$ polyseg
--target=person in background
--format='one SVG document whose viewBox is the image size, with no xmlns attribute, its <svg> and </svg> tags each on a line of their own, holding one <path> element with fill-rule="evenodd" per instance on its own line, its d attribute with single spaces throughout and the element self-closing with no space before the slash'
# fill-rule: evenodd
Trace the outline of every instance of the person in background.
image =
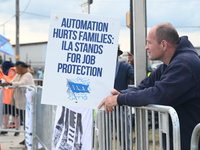
<svg viewBox="0 0 200 150">
<path fill-rule="evenodd" d="M 136 106 L 145 106 L 149 104 L 167 105 L 173 107 L 176 111 L 178 115 L 180 123 L 181 146 L 181 150 L 189 150 L 192 132 L 194 128 L 200 121 L 200 116 L 199 118 L 200 110 L 200 61 L 197 52 L 191 42 L 189 41 L 187 36 L 179 37 L 178 33 L 171 23 L 161 23 L 152 27 L 146 39 L 147 41 L 146 47 L 145 47 L 148 52 L 148 56 L 150 60 L 159 60 L 163 62 L 156 70 L 154 70 L 150 76 L 145 78 L 138 86 L 124 90 L 119 91 L 115 90 L 111 91 L 112 95 L 107 97 L 99 104 L 98 109 L 105 105 L 105 112 L 112 112 L 114 109 L 111 107 L 116 106 L 126 105 L 135 107 Z M 170 138 L 170 144 L 173 138 L 171 133 Z M 169 132 L 172 133 L 171 127 Z M 165 149 L 165 145 L 163 145 L 164 150 Z"/>
<path fill-rule="evenodd" d="M 27 65 L 29 66 L 29 67 L 30 72 L 33 76 L 35 72 L 32 66 L 31 65 Z"/>
<path fill-rule="evenodd" d="M 3 60 L 1 54 L 0 57 L 0 64 L 2 64 Z"/>
<path fill-rule="evenodd" d="M 128 55 L 128 62 L 134 69 L 134 55 L 128 52 L 127 51 Z M 134 79 L 130 81 L 130 85 L 134 85 Z"/>
<path fill-rule="evenodd" d="M 10 106 L 10 101 L 11 102 L 14 89 L 3 89 L 3 95 L 4 93 L 3 98 L 3 129 L 7 129 L 8 127 L 9 115 L 12 115 L 12 120 L 11 125 L 14 126 L 14 124 L 16 117 L 15 107 L 11 105 Z M 15 67 L 11 67 L 15 65 L 10 61 L 6 61 L 4 62 L 3 62 L 2 66 L 3 70 L 0 70 L 0 75 L 1 83 L 8 82 L 12 80 L 16 75 L 17 74 L 16 71 Z M 1 131 L 3 132 L 0 132 L 0 134 L 4 134 L 2 135 L 9 133 L 5 131 Z"/>
<path fill-rule="evenodd" d="M 8 75 L 8 72 L 11 67 L 14 67 L 14 62 L 13 64 L 10 58 L 10 61 L 4 61 L 2 64 L 2 70 L 4 75 Z"/>
<path fill-rule="evenodd" d="M 118 47 L 117 59 L 116 68 L 115 75 L 114 88 L 120 90 L 127 89 L 128 87 L 128 83 L 129 85 L 130 81 L 134 81 L 134 72 L 133 65 L 132 67 L 129 63 L 123 62 L 118 60 L 118 57 L 124 53 L 121 51 L 119 45 Z"/>
<path fill-rule="evenodd" d="M 13 65 L 12 61 L 4 61 L 1 66 L 1 70 L 0 74 L 1 76 L 0 78 L 2 83 L 6 81 L 5 80 L 6 76 L 8 76 L 9 69 L 12 67 L 14 67 L 14 63 Z M 5 121 L 6 117 L 6 114 L 12 110 L 8 110 L 11 108 L 8 104 L 10 104 L 10 102 L 11 98 L 10 100 L 8 99 L 7 98 L 9 91 L 12 91 L 12 89 L 3 89 L 4 91 L 3 104 L 4 102 L 3 107 L 3 112 L 4 116 L 3 117 Z M 7 132 L 2 131 L 1 134 L 7 134 Z M 7 127 L 4 123 L 4 128 L 8 128 Z"/>
<path fill-rule="evenodd" d="M 13 98 L 15 102 L 15 107 L 18 109 L 19 113 L 17 121 L 15 122 L 16 126 L 16 128 L 19 128 L 20 126 L 20 117 L 22 118 L 25 123 L 25 113 L 26 101 L 25 92 L 22 92 L 22 89 L 18 88 L 15 87 L 17 87 L 21 85 L 33 85 L 34 87 L 34 82 L 32 74 L 29 71 L 29 66 L 25 63 L 21 61 L 17 61 L 15 65 L 16 69 L 17 75 L 14 79 L 9 82 L 1 83 L 0 86 L 14 86 L 12 87 L 16 89 L 14 91 Z M 26 145 L 25 144 L 25 140 L 23 140 L 23 141 L 18 144 Z M 22 115 L 23 113 L 23 117 Z M 24 125 L 25 127 L 25 124 Z"/>
<path fill-rule="evenodd" d="M 128 55 L 128 63 L 130 63 L 133 67 L 134 65 L 134 55 L 128 52 L 127 51 Z"/>
<path fill-rule="evenodd" d="M 133 66 L 128 63 L 124 62 L 118 60 L 119 56 L 123 54 L 123 52 L 124 51 L 120 50 L 120 46 L 118 46 L 117 60 L 116 67 L 115 75 L 114 88 L 118 90 L 123 90 L 127 89 L 130 82 L 130 81 L 134 82 L 134 71 Z M 130 133 L 130 124 L 127 124 L 127 127 L 125 127 L 125 119 L 128 123 L 130 120 L 130 113 L 129 108 L 125 106 L 122 106 L 118 108 L 119 113 L 119 115 L 121 111 L 123 115 L 123 117 L 119 116 L 120 121 L 123 121 L 123 126 L 121 126 L 121 123 L 119 123 L 119 127 L 120 131 L 119 130 L 120 136 L 119 134 L 120 139 L 119 139 L 122 144 L 121 135 L 122 134 L 123 134 L 124 142 L 125 143 L 126 138 L 125 137 L 127 136 L 128 142 L 127 140 L 128 146 L 130 145 L 130 140 L 129 136 L 125 135 L 124 133 L 121 133 L 122 127 L 123 129 L 123 131 L 127 130 L 128 132 L 126 133 Z M 125 150 L 129 149 L 129 147 L 126 149 L 125 145 L 124 146 L 124 150 Z M 115 112 L 117 115 L 117 108 L 115 108 Z M 126 113 L 128 116 L 127 118 L 125 115 Z M 115 122 L 117 123 L 117 119 Z"/>
<path fill-rule="evenodd" d="M 147 76 L 150 76 L 152 72 L 153 71 L 151 66 L 148 66 L 147 71 Z"/>
<path fill-rule="evenodd" d="M 40 79 L 38 81 L 38 85 L 42 86 L 43 84 L 42 85 L 43 80 L 42 82 L 43 77 L 43 73 L 41 68 L 39 68 L 37 72 L 37 79 Z"/>
</svg>

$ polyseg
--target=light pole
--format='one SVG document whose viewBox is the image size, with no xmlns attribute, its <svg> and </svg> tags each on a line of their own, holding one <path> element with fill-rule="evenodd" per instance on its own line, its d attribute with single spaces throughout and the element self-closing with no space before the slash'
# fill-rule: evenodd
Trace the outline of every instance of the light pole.
<svg viewBox="0 0 200 150">
<path fill-rule="evenodd" d="M 130 53 L 133 54 L 134 54 L 134 37 L 133 34 L 134 36 L 133 29 L 133 5 L 132 0 L 130 0 Z"/>
<path fill-rule="evenodd" d="M 19 0 L 16 0 L 16 43 L 15 48 L 16 52 L 15 56 L 16 54 L 16 61 L 18 61 L 20 56 L 19 49 L 20 45 L 19 47 Z"/>
<path fill-rule="evenodd" d="M 90 4 L 94 3 L 93 2 L 93 0 L 82 0 L 82 5 L 81 3 L 82 9 L 82 13 L 90 14 Z"/>
</svg>

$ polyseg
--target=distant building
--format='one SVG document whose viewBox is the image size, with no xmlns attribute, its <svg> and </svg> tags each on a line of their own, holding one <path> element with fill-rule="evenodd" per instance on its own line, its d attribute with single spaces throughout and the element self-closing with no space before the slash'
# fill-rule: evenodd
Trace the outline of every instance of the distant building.
<svg viewBox="0 0 200 150">
<path fill-rule="evenodd" d="M 22 61 L 23 61 L 32 66 L 32 67 L 36 69 L 40 68 L 44 68 L 46 56 L 47 44 L 47 42 L 34 42 L 36 43 L 32 43 L 20 44 L 20 48 L 19 52 L 20 56 L 19 60 Z M 6 55 L 6 60 L 9 60 L 10 56 L 8 55 Z M 11 57 L 14 63 L 16 61 L 15 57 Z M 15 52 L 15 45 L 13 45 L 13 49 Z"/>
<path fill-rule="evenodd" d="M 20 44 L 20 60 L 25 62 L 30 65 L 35 69 L 41 68 L 43 69 L 45 65 L 46 54 L 47 46 L 47 42 L 34 42 L 36 43 L 32 43 Z M 125 51 L 121 57 L 120 55 L 120 60 L 123 61 L 127 62 L 128 61 L 128 57 L 126 52 Z M 2 58 L 6 59 L 4 60 L 9 60 L 10 56 L 8 55 L 3 56 L 2 52 L 1 54 Z M 151 65 L 155 63 L 159 63 L 159 61 L 151 61 L 150 60 L 149 65 Z M 200 55 L 200 47 L 195 47 L 199 55 Z M 15 57 L 11 57 L 14 63 L 16 61 Z M 13 45 L 13 49 L 15 52 L 15 45 Z"/>
</svg>

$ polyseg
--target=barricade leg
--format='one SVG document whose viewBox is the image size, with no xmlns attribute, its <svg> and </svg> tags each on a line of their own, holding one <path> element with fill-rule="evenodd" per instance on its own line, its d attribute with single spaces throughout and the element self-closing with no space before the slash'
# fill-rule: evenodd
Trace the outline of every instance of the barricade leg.
<svg viewBox="0 0 200 150">
<path fill-rule="evenodd" d="M 191 142 L 190 150 L 198 150 L 199 149 L 200 135 L 200 123 L 196 125 L 192 133 Z"/>
</svg>

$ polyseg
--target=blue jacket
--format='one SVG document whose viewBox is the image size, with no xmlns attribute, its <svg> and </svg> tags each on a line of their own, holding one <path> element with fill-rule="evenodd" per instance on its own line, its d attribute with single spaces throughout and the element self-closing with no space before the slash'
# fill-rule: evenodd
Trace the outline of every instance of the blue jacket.
<svg viewBox="0 0 200 150">
<path fill-rule="evenodd" d="M 130 80 L 134 82 L 134 71 L 133 67 L 129 64 L 124 62 L 118 61 L 120 62 L 117 62 L 119 66 L 116 69 L 116 75 L 114 84 L 114 88 L 119 91 L 120 90 L 124 90 L 128 88 L 128 83 L 129 85 Z"/>
<path fill-rule="evenodd" d="M 4 61 L 2 64 L 2 70 L 5 75 L 8 75 L 8 72 L 11 67 L 14 67 L 14 64 L 10 61 Z"/>
<path fill-rule="evenodd" d="M 200 61 L 197 53 L 193 46 L 190 42 L 186 36 L 182 36 L 173 57 L 172 58 L 169 65 L 167 67 L 164 63 L 157 69 L 148 77 L 143 80 L 138 87 L 132 88 L 122 91 L 121 90 L 122 94 L 119 95 L 117 101 L 119 105 L 140 106 L 144 106 L 150 104 L 155 104 L 172 106 L 176 111 L 179 117 L 180 124 L 181 140 L 181 150 L 190 150 L 190 145 L 191 135 L 194 128 L 200 121 Z"/>
</svg>

